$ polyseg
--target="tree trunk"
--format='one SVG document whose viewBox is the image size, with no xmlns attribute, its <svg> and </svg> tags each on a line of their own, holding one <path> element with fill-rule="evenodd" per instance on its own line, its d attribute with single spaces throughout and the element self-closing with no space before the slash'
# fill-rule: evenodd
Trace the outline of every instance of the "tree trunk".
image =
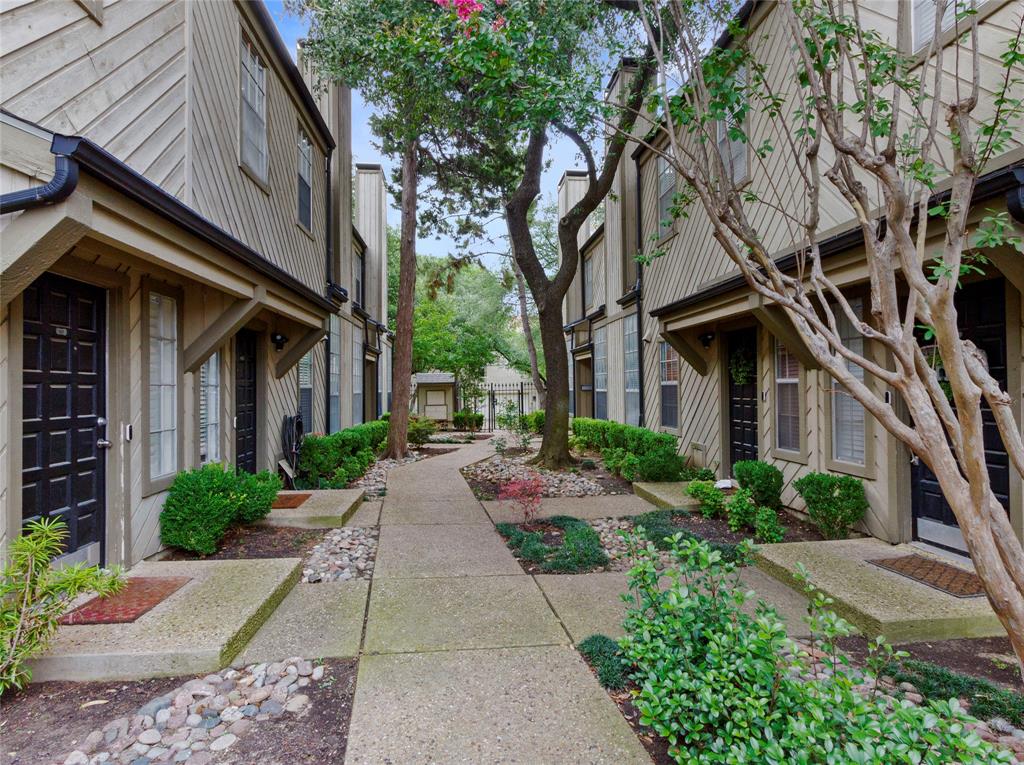
<svg viewBox="0 0 1024 765">
<path fill-rule="evenodd" d="M 544 301 L 545 307 L 539 309 L 539 318 L 541 341 L 547 370 L 547 388 L 543 440 L 536 462 L 546 468 L 561 469 L 574 462 L 568 446 L 569 430 L 569 390 L 568 361 L 562 323 L 561 295 L 557 300 Z"/>
<path fill-rule="evenodd" d="M 520 315 L 529 358 L 533 383 L 538 395 L 539 408 L 546 409 L 546 387 L 545 382 L 539 371 L 537 350 L 529 316 L 527 296 L 527 286 L 521 269 L 513 257 L 512 264 L 516 281 Z"/>
<path fill-rule="evenodd" d="M 393 397 L 386 451 L 386 456 L 393 459 L 403 459 L 408 453 L 408 430 L 411 389 L 413 324 L 416 274 L 417 180 L 417 164 L 418 140 L 412 140 L 405 148 L 402 161 L 402 184 L 399 285 L 392 372 Z"/>
</svg>

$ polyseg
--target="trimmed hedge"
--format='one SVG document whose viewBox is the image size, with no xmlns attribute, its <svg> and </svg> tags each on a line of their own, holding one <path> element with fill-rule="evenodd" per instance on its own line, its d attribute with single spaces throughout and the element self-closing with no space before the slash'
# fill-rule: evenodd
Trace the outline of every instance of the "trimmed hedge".
<svg viewBox="0 0 1024 765">
<path fill-rule="evenodd" d="M 795 481 L 793 485 L 806 504 L 809 517 L 826 539 L 843 539 L 848 537 L 852 526 L 862 519 L 869 505 L 865 493 L 863 481 L 851 476 L 812 472 Z"/>
<path fill-rule="evenodd" d="M 350 481 L 362 475 L 375 458 L 375 454 L 387 439 L 389 422 L 382 419 L 348 428 L 329 435 L 307 435 L 303 440 L 298 464 L 299 482 L 304 488 L 342 488 Z"/>
<path fill-rule="evenodd" d="M 483 425 L 484 415 L 481 413 L 477 413 L 467 409 L 463 409 L 454 413 L 452 423 L 456 430 L 464 430 L 475 431 L 480 429 Z"/>
<path fill-rule="evenodd" d="M 278 476 L 267 471 L 256 474 L 236 473 L 233 467 L 212 463 L 196 469 L 181 472 L 175 477 L 160 515 L 161 539 L 163 544 L 204 555 L 214 554 L 231 523 L 252 523 L 266 516 L 282 484 Z"/>
<path fill-rule="evenodd" d="M 537 410 L 523 416 L 523 420 L 526 427 L 534 434 L 542 434 L 544 429 L 545 421 L 545 410 Z"/>
<path fill-rule="evenodd" d="M 685 460 L 677 453 L 677 442 L 674 436 L 612 421 L 577 417 L 572 420 L 573 433 L 577 444 L 585 448 L 601 451 L 603 458 L 608 462 L 609 458 L 616 467 L 608 466 L 629 480 L 654 481 L 679 481 L 686 470 Z"/>
</svg>

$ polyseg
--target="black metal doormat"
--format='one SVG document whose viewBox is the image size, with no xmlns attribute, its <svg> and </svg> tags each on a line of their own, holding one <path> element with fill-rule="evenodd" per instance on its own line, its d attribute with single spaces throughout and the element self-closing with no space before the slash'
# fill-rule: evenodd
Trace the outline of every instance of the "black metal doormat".
<svg viewBox="0 0 1024 765">
<path fill-rule="evenodd" d="M 980 579 L 973 573 L 935 559 L 914 554 L 892 558 L 869 560 L 868 562 L 945 592 L 959 598 L 977 597 L 985 594 Z"/>
</svg>

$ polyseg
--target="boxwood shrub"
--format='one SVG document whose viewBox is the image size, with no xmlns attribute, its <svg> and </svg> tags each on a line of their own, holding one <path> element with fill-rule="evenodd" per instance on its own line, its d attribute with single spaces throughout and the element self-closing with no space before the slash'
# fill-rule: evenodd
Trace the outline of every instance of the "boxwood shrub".
<svg viewBox="0 0 1024 765">
<path fill-rule="evenodd" d="M 868 506 L 863 481 L 851 476 L 812 472 L 795 481 L 793 485 L 805 501 L 809 517 L 826 539 L 842 539 L 848 537 L 851 527 L 862 519 Z"/>
<path fill-rule="evenodd" d="M 482 426 L 484 417 L 482 413 L 477 413 L 467 409 L 463 409 L 454 413 L 452 422 L 456 430 L 478 431 Z"/>
<path fill-rule="evenodd" d="M 755 502 L 760 506 L 765 506 L 775 509 L 781 508 L 781 495 L 783 484 L 783 474 L 776 466 L 757 460 L 746 460 L 736 462 L 733 467 L 733 473 L 741 488 L 751 490 Z"/>
<path fill-rule="evenodd" d="M 381 419 L 342 430 L 328 435 L 310 434 L 303 439 L 298 466 L 299 480 L 297 485 L 307 488 L 343 488 L 349 481 L 362 475 L 387 438 L 389 424 L 387 420 Z"/>
<path fill-rule="evenodd" d="M 602 452 L 603 457 L 611 456 L 616 467 L 607 466 L 629 480 L 654 481 L 673 481 L 680 480 L 686 468 L 685 461 L 677 452 L 677 442 L 674 436 L 611 421 L 577 417 L 572 420 L 573 435 L 577 446 Z"/>
</svg>

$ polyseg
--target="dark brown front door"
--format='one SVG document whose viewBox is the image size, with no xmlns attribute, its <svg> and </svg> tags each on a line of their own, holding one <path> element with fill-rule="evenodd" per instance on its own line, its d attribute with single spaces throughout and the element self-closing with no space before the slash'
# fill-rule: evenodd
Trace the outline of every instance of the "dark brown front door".
<svg viewBox="0 0 1024 765">
<path fill-rule="evenodd" d="M 253 473 L 257 471 L 257 334 L 248 330 L 242 330 L 235 337 L 235 420 L 236 442 L 236 465 L 238 469 Z"/>
<path fill-rule="evenodd" d="M 24 292 L 23 363 L 23 417 L 22 510 L 23 523 L 45 517 L 60 517 L 68 524 L 67 553 L 82 551 L 82 557 L 105 563 L 104 534 L 105 524 L 106 408 L 105 290 L 52 274 L 44 274 Z M 94 554 L 87 546 L 96 545 Z"/>
<path fill-rule="evenodd" d="M 1004 391 L 1007 385 L 1007 352 L 1005 290 L 1004 280 L 1000 278 L 967 285 L 956 292 L 955 301 L 961 337 L 972 341 L 985 352 L 990 372 Z M 916 463 L 912 470 L 912 508 L 915 538 L 957 550 L 966 550 L 954 513 L 945 499 L 935 474 L 923 463 Z M 1004 507 L 1009 508 L 1010 469 L 1008 456 L 989 405 L 982 403 L 983 436 L 990 479 L 993 491 Z"/>
<path fill-rule="evenodd" d="M 728 333 L 726 342 L 727 360 L 725 373 L 728 377 L 729 403 L 729 440 L 730 466 L 740 460 L 757 460 L 758 454 L 757 348 L 757 330 L 752 328 Z"/>
</svg>

